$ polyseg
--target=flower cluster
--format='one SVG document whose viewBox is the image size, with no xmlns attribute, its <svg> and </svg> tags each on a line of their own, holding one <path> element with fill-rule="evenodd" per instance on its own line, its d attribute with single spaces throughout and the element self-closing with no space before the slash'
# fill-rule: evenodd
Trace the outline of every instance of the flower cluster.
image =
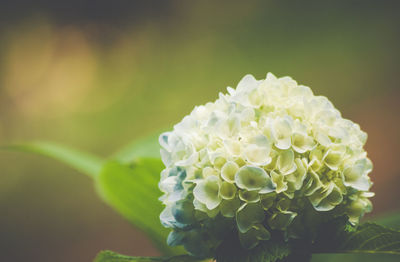
<svg viewBox="0 0 400 262">
<path fill-rule="evenodd" d="M 228 87 L 228 94 L 220 94 L 215 102 L 197 107 L 169 132 L 160 135 L 161 155 L 166 168 L 162 171 L 159 186 L 164 195 L 160 199 L 166 206 L 160 217 L 164 226 L 172 229 L 168 239 L 169 245 L 184 245 L 187 251 L 198 256 L 207 256 L 220 243 L 228 231 L 236 231 L 243 247 L 252 248 L 260 241 L 270 239 L 272 231 L 282 231 L 287 238 L 301 237 L 298 223 L 307 223 L 311 213 L 313 217 L 328 213 L 332 216 L 346 214 L 351 224 L 357 224 L 361 216 L 372 209 L 368 198 L 374 194 L 368 191 L 372 184 L 368 176 L 373 167 L 363 147 L 368 137 L 357 124 L 343 118 L 326 97 L 314 95 L 309 87 L 299 85 L 289 77 L 277 78 L 269 72 L 265 80 L 256 80 L 252 75 L 246 75 L 235 89 Z"/>
</svg>

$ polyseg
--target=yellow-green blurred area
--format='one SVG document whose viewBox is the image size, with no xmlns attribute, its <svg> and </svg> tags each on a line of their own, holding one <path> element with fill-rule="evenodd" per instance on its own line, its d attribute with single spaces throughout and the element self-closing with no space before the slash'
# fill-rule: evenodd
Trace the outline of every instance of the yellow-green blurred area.
<svg viewBox="0 0 400 262">
<path fill-rule="evenodd" d="M 278 76 L 290 75 L 300 83 L 310 86 L 316 94 L 327 96 L 346 117 L 360 124 L 369 136 L 366 148 L 374 164 L 373 174 L 374 210 L 371 217 L 400 209 L 400 119 L 399 115 L 400 5 L 397 1 L 143 1 L 15 1 L 1 1 L 0 10 L 0 144 L 41 139 L 59 142 L 106 157 L 136 138 L 175 124 L 196 105 L 216 100 L 218 92 L 225 91 L 227 86 L 235 86 L 244 74 L 251 73 L 259 79 L 271 72 Z M 159 254 L 146 237 L 97 198 L 91 180 L 70 168 L 46 158 L 18 153 L 0 152 L 0 261 L 90 261 L 100 249 L 108 249 L 131 255 L 155 255 Z"/>
</svg>

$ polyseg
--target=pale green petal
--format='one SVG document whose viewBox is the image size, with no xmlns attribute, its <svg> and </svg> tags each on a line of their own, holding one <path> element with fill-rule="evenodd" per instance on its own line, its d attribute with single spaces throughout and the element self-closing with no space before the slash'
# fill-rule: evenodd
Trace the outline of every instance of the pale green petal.
<svg viewBox="0 0 400 262">
<path fill-rule="evenodd" d="M 277 161 L 279 154 L 280 153 L 276 150 L 272 149 L 270 155 L 272 160 L 271 161 L 268 165 L 265 166 L 265 169 L 268 170 L 273 170 L 277 168 Z"/>
<path fill-rule="evenodd" d="M 316 191 L 322 187 L 323 185 L 320 180 L 318 174 L 311 170 L 307 175 L 308 175 L 308 177 L 306 183 L 304 187 L 305 193 L 303 193 L 307 196 L 309 196 L 311 195 Z"/>
<path fill-rule="evenodd" d="M 249 249 L 254 248 L 258 244 L 260 240 L 269 240 L 271 236 L 270 232 L 262 225 L 258 224 L 253 226 L 250 230 L 245 233 L 243 233 L 239 232 L 239 238 L 240 242 L 244 248 Z"/>
<path fill-rule="evenodd" d="M 296 166 L 294 162 L 294 152 L 291 150 L 286 150 L 284 151 L 283 151 L 279 154 L 277 162 L 277 167 L 280 172 L 281 173 L 285 175 L 291 173 L 295 171 L 297 167 Z"/>
<path fill-rule="evenodd" d="M 228 182 L 233 183 L 235 182 L 235 175 L 237 172 L 239 168 L 239 167 L 235 162 L 229 161 L 225 163 L 221 170 L 221 176 L 224 180 Z"/>
<path fill-rule="evenodd" d="M 234 116 L 230 116 L 227 120 L 227 126 L 230 135 L 234 135 L 238 133 L 240 130 L 240 118 L 236 115 L 232 115 Z"/>
<path fill-rule="evenodd" d="M 237 198 L 235 198 L 231 200 L 224 200 L 221 202 L 220 209 L 222 215 L 226 217 L 234 217 L 236 213 L 240 206 L 240 200 Z"/>
<path fill-rule="evenodd" d="M 213 162 L 215 167 L 219 169 L 225 164 L 227 160 L 226 160 L 225 156 L 219 156 L 215 158 L 214 158 Z"/>
<path fill-rule="evenodd" d="M 287 182 L 288 188 L 289 191 L 293 192 L 300 189 L 302 187 L 304 180 L 305 179 L 307 170 L 303 162 L 303 161 L 298 158 L 294 160 L 296 165 L 297 166 L 296 171 L 284 177 Z"/>
<path fill-rule="evenodd" d="M 274 192 L 272 193 L 261 195 L 261 204 L 264 210 L 267 210 L 272 207 L 275 201 L 276 197 L 276 193 Z"/>
<path fill-rule="evenodd" d="M 346 209 L 346 213 L 349 217 L 349 221 L 353 224 L 358 224 L 359 222 L 360 217 L 362 217 L 365 212 L 370 212 L 372 209 L 372 205 L 370 201 L 368 199 L 364 198 L 358 198 L 350 203 L 350 204 Z"/>
<path fill-rule="evenodd" d="M 373 164 L 370 159 L 366 158 L 365 158 L 360 161 L 365 161 L 365 169 L 366 173 L 370 173 L 371 172 L 373 168 Z"/>
<path fill-rule="evenodd" d="M 253 226 L 252 229 L 256 230 L 257 234 L 256 233 L 256 238 L 260 240 L 269 240 L 271 236 L 270 232 L 261 224 L 257 224 Z"/>
<path fill-rule="evenodd" d="M 203 167 L 202 174 L 204 178 L 206 178 L 210 176 L 216 176 L 218 175 L 218 171 L 215 169 L 211 167 L 205 167 L 204 169 Z"/>
<path fill-rule="evenodd" d="M 208 217 L 212 218 L 219 214 L 219 206 L 213 209 L 212 210 L 208 209 L 206 205 L 200 202 L 196 199 L 193 200 L 194 209 L 202 212 L 196 212 L 195 215 L 196 217 L 199 216 L 198 213 L 205 213 Z"/>
<path fill-rule="evenodd" d="M 288 189 L 287 184 L 284 180 L 284 176 L 281 174 L 276 173 L 275 171 L 271 171 L 270 173 L 272 180 L 276 185 L 276 193 L 280 193 L 286 191 Z"/>
<path fill-rule="evenodd" d="M 248 190 L 250 191 L 263 189 L 263 188 L 268 186 L 271 180 L 267 173 L 264 169 L 254 166 L 242 166 L 238 171 L 235 176 L 235 181 L 238 187 L 242 189 Z"/>
<path fill-rule="evenodd" d="M 322 162 L 323 156 L 322 151 L 319 149 L 315 149 L 310 152 L 309 158 L 310 160 L 308 165 L 310 169 L 311 169 L 316 172 L 320 170 L 324 165 Z"/>
<path fill-rule="evenodd" d="M 271 150 L 271 144 L 267 137 L 263 135 L 259 135 L 252 137 L 248 142 L 249 144 L 245 147 L 244 154 L 245 157 L 248 162 L 254 165 L 262 166 L 267 165 L 271 162 L 270 152 Z"/>
<path fill-rule="evenodd" d="M 255 89 L 249 93 L 249 101 L 253 106 L 258 108 L 259 107 L 261 106 L 264 100 L 264 98 L 262 94 L 256 89 Z"/>
<path fill-rule="evenodd" d="M 249 203 L 254 203 L 259 201 L 260 200 L 260 196 L 258 192 L 259 191 L 252 191 L 240 190 L 239 193 L 239 198 L 243 201 Z"/>
<path fill-rule="evenodd" d="M 219 148 L 214 151 L 208 152 L 208 157 L 211 163 L 214 167 L 214 168 L 219 169 L 225 164 L 227 155 L 224 149 L 220 148 Z"/>
<path fill-rule="evenodd" d="M 207 213 L 208 217 L 213 218 L 214 218 L 218 215 L 220 210 L 219 211 L 219 206 L 211 210 L 208 210 Z"/>
<path fill-rule="evenodd" d="M 236 91 L 239 92 L 243 91 L 247 89 L 254 89 L 257 85 L 258 81 L 255 79 L 253 75 L 249 74 L 247 74 L 241 79 L 236 88 Z"/>
<path fill-rule="evenodd" d="M 236 214 L 236 220 L 238 228 L 241 233 L 244 233 L 248 231 L 255 225 L 261 223 L 264 219 L 265 218 L 264 211 L 260 205 L 256 204 L 252 203 L 254 204 L 245 204 L 240 207 Z"/>
<path fill-rule="evenodd" d="M 332 170 L 338 170 L 338 169 L 341 164 L 343 159 L 344 151 L 343 149 L 339 150 L 333 150 L 331 149 L 327 151 L 323 158 L 324 163 Z"/>
<path fill-rule="evenodd" d="M 249 142 L 252 144 L 254 144 L 260 147 L 268 148 L 270 149 L 271 147 L 271 143 L 269 139 L 264 135 L 257 135 L 251 138 Z"/>
<path fill-rule="evenodd" d="M 280 149 L 284 150 L 290 148 L 291 144 L 292 127 L 291 126 L 290 119 L 288 118 L 283 118 L 279 119 L 276 119 L 273 124 L 271 128 L 272 134 L 276 142 L 275 141 L 275 146 Z"/>
<path fill-rule="evenodd" d="M 318 210 L 321 210 L 326 211 L 331 209 L 327 208 L 330 205 L 334 207 L 340 204 L 343 200 L 343 196 L 341 191 L 333 182 L 332 184 L 334 185 L 332 190 L 328 196 L 324 199 L 322 200 L 318 206 Z"/>
<path fill-rule="evenodd" d="M 272 181 L 273 180 L 269 178 L 267 182 L 267 185 L 260 190 L 259 191 L 260 194 L 265 194 L 273 192 L 276 190 L 276 184 Z"/>
<path fill-rule="evenodd" d="M 334 207 L 342 202 L 343 198 L 342 194 L 340 190 L 334 183 L 331 183 L 323 188 L 322 188 L 317 191 L 312 195 L 309 197 L 310 201 L 314 207 L 317 211 L 328 211 L 333 209 Z"/>
<path fill-rule="evenodd" d="M 223 141 L 224 147 L 226 148 L 230 155 L 233 155 L 231 156 L 236 157 L 240 155 L 241 153 L 240 143 L 238 141 L 230 139 L 230 140 L 227 139 Z"/>
<path fill-rule="evenodd" d="M 279 139 L 275 142 L 275 146 L 280 149 L 283 150 L 289 149 L 291 145 L 291 137 L 284 137 Z"/>
<path fill-rule="evenodd" d="M 313 139 L 310 137 L 306 135 L 298 133 L 294 133 L 292 136 L 292 146 L 295 151 L 302 154 L 313 149 L 315 146 L 316 145 Z"/>
<path fill-rule="evenodd" d="M 317 132 L 316 136 L 315 137 L 318 143 L 320 143 L 322 146 L 327 147 L 332 143 L 329 137 L 325 134 L 321 132 Z"/>
<path fill-rule="evenodd" d="M 220 188 L 219 193 L 222 198 L 227 200 L 232 199 L 235 197 L 237 189 L 235 185 L 225 181 L 221 183 L 221 187 Z"/>
<path fill-rule="evenodd" d="M 274 213 L 271 217 L 268 218 L 268 225 L 273 229 L 277 229 L 281 230 L 287 228 L 293 220 L 297 215 L 297 213 L 289 211 L 282 211 Z"/>
<path fill-rule="evenodd" d="M 367 167 L 367 162 L 364 158 L 363 160 L 357 161 L 354 166 L 346 168 L 344 171 L 344 179 L 345 177 L 344 185 L 349 186 L 359 190 L 366 191 L 370 188 L 371 184 L 370 180 L 367 174 L 369 167 Z"/>
<path fill-rule="evenodd" d="M 283 192 L 284 195 L 290 199 L 293 199 L 295 195 L 295 192 L 291 192 L 287 190 L 288 191 Z"/>
<path fill-rule="evenodd" d="M 340 165 L 341 161 L 341 154 L 338 152 L 333 152 L 331 151 L 330 153 L 329 151 L 324 159 L 325 164 L 331 169 L 333 170 L 337 170 L 339 165 Z"/>
<path fill-rule="evenodd" d="M 310 160 L 312 160 L 316 159 L 322 161 L 323 155 L 322 151 L 318 148 L 316 149 L 315 149 L 310 152 L 310 157 L 309 155 Z"/>
<path fill-rule="evenodd" d="M 309 97 L 313 95 L 313 93 L 311 89 L 307 86 L 301 85 L 297 85 L 299 86 L 294 87 L 291 91 L 292 94 L 297 96 L 304 97 Z"/>
<path fill-rule="evenodd" d="M 345 185 L 348 186 L 352 187 L 352 188 L 365 191 L 369 189 L 370 188 L 372 183 L 371 182 L 369 177 L 367 176 L 363 176 L 361 177 L 355 181 L 347 182 L 345 182 Z"/>
<path fill-rule="evenodd" d="M 262 147 L 252 144 L 248 145 L 247 145 L 244 151 L 244 155 L 246 160 L 250 163 L 254 165 L 258 165 L 262 166 L 267 165 L 271 162 L 270 152 L 270 148 Z"/>
<path fill-rule="evenodd" d="M 207 209 L 206 205 L 202 203 L 195 198 L 193 201 L 194 209 L 197 210 L 207 213 L 210 210 L 208 209 Z"/>
<path fill-rule="evenodd" d="M 250 230 L 244 233 L 239 232 L 239 239 L 240 243 L 243 247 L 247 249 L 251 249 L 257 246 L 259 242 L 259 241 L 256 236 L 257 233 L 255 229 L 251 228 Z"/>
<path fill-rule="evenodd" d="M 193 191 L 193 193 L 196 199 L 202 203 L 205 204 L 207 208 L 211 210 L 217 207 L 221 201 L 221 197 L 219 195 L 220 181 L 218 177 L 214 176 L 209 176 L 204 180 L 200 181 L 195 187 Z"/>
<path fill-rule="evenodd" d="M 319 205 L 321 201 L 329 195 L 333 188 L 330 183 L 329 185 L 325 185 L 319 189 L 315 191 L 312 195 L 309 196 L 309 199 L 312 204 L 314 207 L 315 208 Z"/>
<path fill-rule="evenodd" d="M 277 206 L 276 206 L 279 211 L 288 211 L 288 208 L 289 210 L 291 204 L 291 200 L 289 199 L 284 198 L 280 199 L 277 203 Z"/>
</svg>

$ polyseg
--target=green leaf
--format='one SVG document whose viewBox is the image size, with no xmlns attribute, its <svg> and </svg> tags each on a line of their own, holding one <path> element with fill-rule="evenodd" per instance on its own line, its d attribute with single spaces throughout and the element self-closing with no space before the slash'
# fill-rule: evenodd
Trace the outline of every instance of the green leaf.
<svg viewBox="0 0 400 262">
<path fill-rule="evenodd" d="M 236 231 L 234 235 L 228 236 L 224 242 L 217 248 L 216 256 L 215 258 L 217 262 L 241 262 L 245 261 L 250 262 L 265 262 L 286 261 L 290 260 L 283 260 L 288 257 L 291 251 L 288 243 L 282 240 L 274 240 L 262 241 L 255 247 L 251 249 L 247 249 L 243 248 L 239 241 L 237 235 Z M 300 262 L 303 260 L 293 260 Z"/>
<path fill-rule="evenodd" d="M 100 195 L 105 201 L 133 224 L 148 234 L 155 244 L 167 255 L 173 255 L 178 253 L 182 253 L 183 248 L 173 247 L 169 247 L 166 242 L 169 231 L 160 224 L 159 216 L 163 208 L 158 198 L 162 195 L 158 188 L 160 172 L 164 167 L 160 159 L 137 159 L 138 153 L 135 157 L 135 162 L 131 159 L 129 164 L 123 164 L 116 160 L 106 162 L 92 155 L 75 150 L 68 147 L 46 142 L 32 142 L 30 143 L 20 144 L 3 147 L 1 149 L 27 152 L 39 154 L 53 158 L 71 166 L 95 179 L 96 187 Z"/>
<path fill-rule="evenodd" d="M 158 141 L 159 135 L 165 131 L 162 131 L 156 132 L 148 136 L 138 139 L 136 139 L 121 150 L 117 152 L 113 155 L 113 158 L 118 160 L 123 163 L 131 163 L 134 159 L 147 157 L 148 158 L 160 158 L 160 146 Z"/>
<path fill-rule="evenodd" d="M 372 223 L 365 223 L 359 227 L 357 231 L 348 233 L 344 238 L 342 243 L 339 247 L 339 252 L 354 253 L 370 253 L 393 254 L 400 255 L 400 232 Z"/>
<path fill-rule="evenodd" d="M 177 254 L 180 249 L 169 247 L 166 242 L 169 231 L 160 224 L 159 216 L 163 208 L 162 204 L 158 199 L 161 195 L 158 186 L 159 176 L 161 171 L 164 167 L 160 159 L 154 159 L 144 158 L 136 161 L 130 165 L 125 165 L 115 161 L 111 161 L 105 164 L 97 181 L 97 187 L 100 194 L 107 203 L 114 208 L 126 218 L 145 232 L 164 253 L 168 255 Z"/>
<path fill-rule="evenodd" d="M 378 262 L 376 261 L 383 262 L 398 262 L 400 258 L 396 255 L 384 254 L 352 254 L 348 253 L 346 254 L 313 254 L 311 262 L 336 262 L 340 261 L 347 262 Z"/>
<path fill-rule="evenodd" d="M 111 251 L 101 251 L 97 256 L 94 261 L 95 262 L 196 262 L 201 261 L 197 259 L 188 255 L 184 255 L 169 257 L 134 257 L 122 255 Z"/>
<path fill-rule="evenodd" d="M 358 253 L 353 254 L 349 253 L 343 254 L 313 254 L 312 262 L 334 262 L 338 261 L 355 262 L 374 262 L 378 261 L 383 262 L 395 262 L 399 261 L 398 255 L 390 254 L 378 254 L 364 253 L 366 254 Z M 397 230 L 400 229 L 400 212 L 391 212 L 391 213 L 369 220 L 374 221 L 387 227 L 389 227 Z M 337 233 L 333 231 L 334 235 Z"/>
<path fill-rule="evenodd" d="M 46 156 L 57 160 L 68 165 L 89 176 L 95 178 L 100 172 L 103 162 L 101 159 L 93 155 L 86 153 L 61 145 L 54 143 L 48 142 L 38 141 L 29 143 L 17 144 L 0 147 L 0 149 L 34 153 Z"/>
<path fill-rule="evenodd" d="M 372 222 L 376 222 L 377 224 L 385 226 L 396 230 L 400 230 L 400 212 L 398 211 L 391 212 L 387 213 L 378 217 L 377 217 L 370 221 Z"/>
<path fill-rule="evenodd" d="M 400 255 L 400 232 L 372 223 L 365 223 L 357 228 L 355 231 L 338 230 L 336 234 L 330 234 L 325 236 L 324 239 L 319 239 L 319 244 L 317 244 L 314 252 L 319 253 L 360 253 L 383 254 L 391 254 Z"/>
</svg>

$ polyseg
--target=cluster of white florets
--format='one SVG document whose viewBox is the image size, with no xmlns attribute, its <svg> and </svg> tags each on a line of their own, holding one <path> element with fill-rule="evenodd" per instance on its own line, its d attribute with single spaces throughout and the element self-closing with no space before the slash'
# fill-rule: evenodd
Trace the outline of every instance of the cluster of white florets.
<svg viewBox="0 0 400 262">
<path fill-rule="evenodd" d="M 228 94 L 221 94 L 215 102 L 197 107 L 169 132 L 160 135 L 161 153 L 162 159 L 166 167 L 162 172 L 159 186 L 164 194 L 161 199 L 166 206 L 160 217 L 163 225 L 173 229 L 168 240 L 171 245 L 183 244 L 188 251 L 196 255 L 206 254 L 217 244 L 224 232 L 222 228 L 233 225 L 243 246 L 249 248 L 254 247 L 261 240 L 269 239 L 271 231 L 276 230 L 287 232 L 296 219 L 302 216 L 306 205 L 312 206 L 316 214 L 334 211 L 348 216 L 351 223 L 357 224 L 361 216 L 372 208 L 368 197 L 373 196 L 369 191 L 371 184 L 368 175 L 372 169 L 372 164 L 363 148 L 367 136 L 356 123 L 342 118 L 340 113 L 326 97 L 314 95 L 309 87 L 299 85 L 289 77 L 277 78 L 269 73 L 265 80 L 256 80 L 252 75 L 247 75 L 241 80 L 236 89 L 228 87 Z"/>
</svg>

